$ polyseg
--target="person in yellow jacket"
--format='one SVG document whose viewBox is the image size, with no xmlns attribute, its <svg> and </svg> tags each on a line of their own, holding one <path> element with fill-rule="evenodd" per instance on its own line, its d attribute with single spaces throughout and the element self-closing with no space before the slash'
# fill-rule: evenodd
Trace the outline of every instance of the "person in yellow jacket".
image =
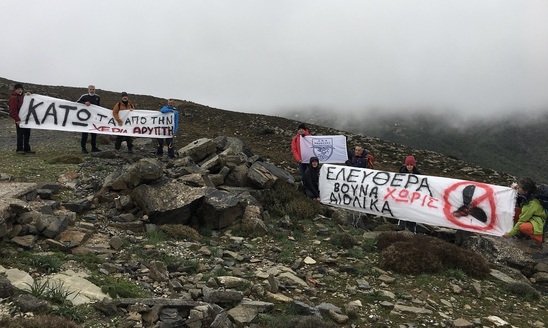
<svg viewBox="0 0 548 328">
<path fill-rule="evenodd" d="M 522 205 L 521 209 L 521 213 L 518 220 L 510 231 L 503 235 L 504 238 L 509 238 L 515 235 L 519 232 L 529 237 L 539 245 L 541 245 L 543 241 L 543 231 L 547 216 L 545 209 L 539 201 L 533 196 L 537 188 L 535 182 L 529 178 L 522 178 L 519 179 L 516 187 L 519 194 L 524 197 L 525 200 Z"/>
<path fill-rule="evenodd" d="M 135 107 L 129 100 L 127 92 L 122 92 L 121 97 L 121 101 L 117 102 L 113 109 L 113 117 L 120 127 L 124 124 L 119 115 L 119 111 L 128 110 L 132 111 Z M 120 151 L 122 142 L 126 141 L 129 153 L 133 153 L 133 137 L 127 136 L 117 135 L 115 142 L 115 149 Z"/>
</svg>

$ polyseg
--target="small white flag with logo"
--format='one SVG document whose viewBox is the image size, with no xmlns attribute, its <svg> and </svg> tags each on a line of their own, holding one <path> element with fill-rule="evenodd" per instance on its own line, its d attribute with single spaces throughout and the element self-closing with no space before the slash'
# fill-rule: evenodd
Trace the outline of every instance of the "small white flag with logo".
<svg viewBox="0 0 548 328">
<path fill-rule="evenodd" d="M 346 137 L 343 135 L 338 135 L 316 136 L 308 135 L 304 137 L 301 135 L 300 140 L 301 157 L 303 163 L 309 163 L 311 157 L 317 157 L 320 163 L 344 163 L 348 158 L 348 154 L 346 144 Z"/>
</svg>

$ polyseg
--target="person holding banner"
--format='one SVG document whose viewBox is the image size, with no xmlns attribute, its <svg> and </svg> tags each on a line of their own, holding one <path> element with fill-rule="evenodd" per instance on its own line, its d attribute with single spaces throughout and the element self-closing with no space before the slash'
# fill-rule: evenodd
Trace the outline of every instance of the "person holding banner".
<svg viewBox="0 0 548 328">
<path fill-rule="evenodd" d="M 175 137 L 173 136 L 169 138 L 155 138 L 156 146 L 157 150 L 156 151 L 156 155 L 160 158 L 163 154 L 164 140 L 168 149 L 168 158 L 175 158 L 175 152 L 173 142 Z M 173 135 L 177 134 L 178 124 L 178 113 L 177 108 L 174 107 L 174 99 L 168 99 L 167 104 L 160 109 L 161 113 L 169 113 L 174 112 L 174 122 Z"/>
<path fill-rule="evenodd" d="M 120 111 L 126 110 L 133 111 L 135 107 L 133 105 L 129 100 L 127 92 L 122 92 L 121 97 L 121 101 L 116 103 L 113 109 L 113 117 L 120 126 L 123 125 L 123 121 L 120 119 L 119 115 Z M 122 142 L 126 141 L 129 153 L 132 153 L 133 145 L 133 138 L 129 136 L 123 136 L 117 135 L 115 142 L 115 149 L 120 151 Z"/>
<path fill-rule="evenodd" d="M 522 203 L 521 212 L 519 218 L 511 230 L 503 235 L 504 238 L 510 238 L 520 232 L 529 237 L 537 244 L 533 246 L 540 248 L 543 241 L 543 231 L 547 216 L 543 206 L 533 195 L 537 189 L 535 182 L 529 178 L 522 178 L 518 180 L 516 189 L 519 195 L 523 196 L 526 200 Z"/>
<path fill-rule="evenodd" d="M 94 105 L 100 106 L 100 97 L 95 92 L 95 85 L 88 85 L 88 93 L 82 95 L 76 102 L 84 104 L 87 106 Z M 88 153 L 87 148 L 88 132 L 83 132 L 81 136 L 81 145 L 82 153 L 86 154 Z M 96 139 L 97 140 L 97 133 L 89 133 L 91 136 L 91 147 L 92 145 L 91 152 L 98 152 L 102 151 L 97 147 Z"/>
<path fill-rule="evenodd" d="M 421 171 L 417 168 L 416 163 L 415 157 L 411 155 L 406 157 L 404 164 L 399 170 L 399 173 L 421 175 Z M 406 229 L 416 234 L 416 226 L 417 226 L 416 222 L 401 220 L 399 219 L 398 226 L 401 231 Z"/>
<path fill-rule="evenodd" d="M 14 89 L 10 97 L 9 102 L 9 110 L 10 116 L 14 119 L 16 126 L 17 139 L 16 152 L 18 154 L 24 155 L 25 154 L 34 154 L 35 152 L 31 150 L 30 143 L 31 128 L 24 128 L 20 127 L 21 119 L 19 113 L 23 104 L 25 94 L 24 93 L 24 89 L 22 84 L 18 83 L 14 85 Z"/>
<path fill-rule="evenodd" d="M 348 166 L 363 168 L 368 168 L 368 160 L 367 153 L 362 146 L 356 146 L 354 152 L 349 152 L 348 156 L 348 160 L 344 163 Z"/>
<path fill-rule="evenodd" d="M 305 172 L 305 176 L 303 182 L 303 188 L 305 193 L 308 197 L 320 202 L 319 185 L 319 181 L 320 165 L 318 157 L 310 157 L 310 165 Z"/>
<path fill-rule="evenodd" d="M 304 123 L 300 123 L 298 127 L 297 133 L 292 139 L 291 146 L 291 150 L 294 157 L 298 164 L 299 171 L 301 176 L 301 181 L 304 181 L 305 172 L 308 167 L 308 163 L 303 163 L 302 160 L 300 145 L 300 137 L 304 138 L 305 136 L 310 135 L 309 131 Z"/>
</svg>

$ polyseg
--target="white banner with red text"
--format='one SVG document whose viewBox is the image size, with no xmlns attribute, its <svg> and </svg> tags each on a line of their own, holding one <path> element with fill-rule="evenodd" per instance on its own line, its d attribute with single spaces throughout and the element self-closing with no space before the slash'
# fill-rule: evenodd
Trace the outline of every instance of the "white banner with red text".
<svg viewBox="0 0 548 328">
<path fill-rule="evenodd" d="M 321 203 L 376 215 L 431 225 L 463 230 L 490 235 L 501 236 L 512 228 L 516 195 L 516 191 L 512 188 L 470 181 L 440 177 L 389 172 L 326 164 L 321 167 L 319 184 Z"/>
<path fill-rule="evenodd" d="M 112 110 L 94 105 L 87 106 L 83 104 L 36 94 L 24 95 L 24 101 L 19 113 L 21 121 L 19 126 L 25 128 L 94 133 L 101 134 L 130 136 L 135 137 L 164 138 L 173 137 L 174 125 L 174 114 L 148 110 L 119 110 L 119 117 L 123 121 L 123 125 L 118 125 L 112 114 Z"/>
<path fill-rule="evenodd" d="M 348 158 L 348 154 L 346 144 L 346 137 L 343 135 L 330 135 L 324 136 L 308 135 L 304 137 L 300 136 L 300 146 L 302 163 L 309 163 L 311 157 L 317 157 L 320 163 L 344 163 Z"/>
</svg>

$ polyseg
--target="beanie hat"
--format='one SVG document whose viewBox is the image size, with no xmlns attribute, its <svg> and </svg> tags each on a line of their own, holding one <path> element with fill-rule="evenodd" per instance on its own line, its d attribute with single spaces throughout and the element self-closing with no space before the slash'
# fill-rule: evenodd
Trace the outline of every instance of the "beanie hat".
<svg viewBox="0 0 548 328">
<path fill-rule="evenodd" d="M 298 129 L 302 129 L 306 130 L 306 125 L 304 123 L 300 123 L 298 127 Z"/>
<path fill-rule="evenodd" d="M 128 96 L 127 92 L 122 92 L 121 95 L 121 97 L 127 97 Z"/>
<path fill-rule="evenodd" d="M 20 89 L 24 89 L 22 84 L 20 83 L 16 83 L 14 86 L 14 90 Z"/>
<path fill-rule="evenodd" d="M 405 165 L 411 165 L 416 166 L 416 162 L 414 156 L 407 156 L 405 161 Z"/>
</svg>

